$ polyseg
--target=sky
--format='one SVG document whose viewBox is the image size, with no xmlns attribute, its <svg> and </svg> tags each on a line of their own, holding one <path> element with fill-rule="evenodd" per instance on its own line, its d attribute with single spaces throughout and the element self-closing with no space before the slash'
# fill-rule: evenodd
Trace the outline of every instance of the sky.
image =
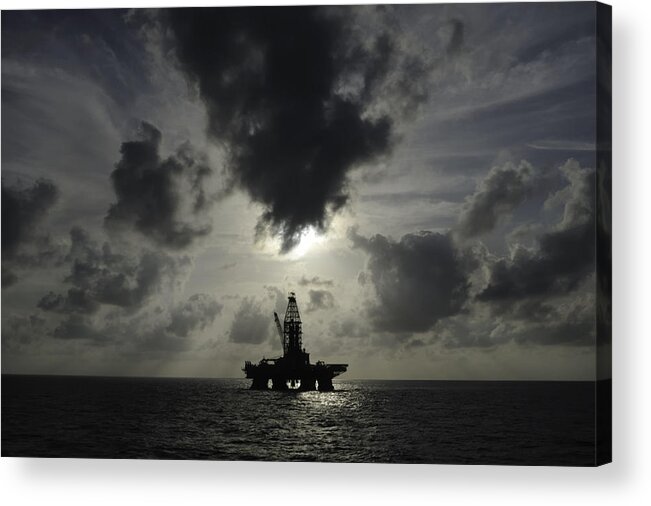
<svg viewBox="0 0 651 506">
<path fill-rule="evenodd" d="M 350 364 L 344 378 L 411 379 L 592 379 L 596 373 L 596 343 L 595 238 L 596 37 L 594 3 L 388 6 L 54 11 L 2 11 L 2 373 L 217 377 L 242 377 L 243 362 L 281 354 L 272 312 L 284 313 L 288 292 L 295 291 L 303 320 L 303 342 L 312 359 Z"/>
</svg>

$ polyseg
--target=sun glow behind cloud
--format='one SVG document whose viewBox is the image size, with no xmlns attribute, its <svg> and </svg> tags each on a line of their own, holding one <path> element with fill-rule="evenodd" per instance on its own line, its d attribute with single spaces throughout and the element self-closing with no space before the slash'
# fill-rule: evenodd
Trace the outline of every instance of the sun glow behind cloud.
<svg viewBox="0 0 651 506">
<path fill-rule="evenodd" d="M 269 255 L 278 255 L 290 260 L 298 260 L 303 258 L 309 253 L 314 251 L 318 247 L 322 246 L 326 239 L 326 235 L 321 235 L 312 227 L 308 227 L 301 234 L 298 244 L 291 250 L 285 254 L 281 253 L 281 239 L 277 237 L 268 238 L 260 244 L 260 248 L 263 253 Z"/>
<path fill-rule="evenodd" d="M 308 227 L 301 235 L 300 243 L 287 255 L 292 259 L 298 259 L 303 257 L 311 250 L 323 242 L 325 236 L 320 236 L 313 227 Z"/>
</svg>

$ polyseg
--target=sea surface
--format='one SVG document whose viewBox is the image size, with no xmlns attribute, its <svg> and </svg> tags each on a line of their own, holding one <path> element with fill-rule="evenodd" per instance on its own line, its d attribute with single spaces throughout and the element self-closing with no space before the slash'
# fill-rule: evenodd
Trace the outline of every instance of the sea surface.
<svg viewBox="0 0 651 506">
<path fill-rule="evenodd" d="M 1 456 L 298 461 L 542 465 L 594 465 L 595 439 L 593 382 L 374 381 L 335 381 L 335 392 L 301 392 L 251 391 L 248 380 L 80 377 L 2 375 Z"/>
</svg>

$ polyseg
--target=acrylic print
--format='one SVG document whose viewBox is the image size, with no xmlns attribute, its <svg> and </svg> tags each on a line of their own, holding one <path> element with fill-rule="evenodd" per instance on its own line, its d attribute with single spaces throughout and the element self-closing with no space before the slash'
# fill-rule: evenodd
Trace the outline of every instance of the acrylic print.
<svg viewBox="0 0 651 506">
<path fill-rule="evenodd" d="M 3 11 L 2 18 L 2 457 L 46 457 L 593 466 L 610 462 L 610 58 L 610 7 L 593 2 L 533 3 Z"/>
</svg>

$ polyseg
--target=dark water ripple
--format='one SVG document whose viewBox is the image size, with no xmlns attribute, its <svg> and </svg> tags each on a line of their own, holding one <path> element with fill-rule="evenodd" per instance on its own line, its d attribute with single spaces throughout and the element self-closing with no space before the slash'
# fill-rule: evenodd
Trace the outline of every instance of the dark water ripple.
<svg viewBox="0 0 651 506">
<path fill-rule="evenodd" d="M 339 381 L 336 392 L 263 392 L 247 390 L 248 381 L 239 380 L 18 376 L 2 375 L 2 456 L 56 457 L 310 461 L 561 465 L 592 465 L 594 460 L 594 385 L 588 382 L 460 382 L 434 381 Z"/>
</svg>

